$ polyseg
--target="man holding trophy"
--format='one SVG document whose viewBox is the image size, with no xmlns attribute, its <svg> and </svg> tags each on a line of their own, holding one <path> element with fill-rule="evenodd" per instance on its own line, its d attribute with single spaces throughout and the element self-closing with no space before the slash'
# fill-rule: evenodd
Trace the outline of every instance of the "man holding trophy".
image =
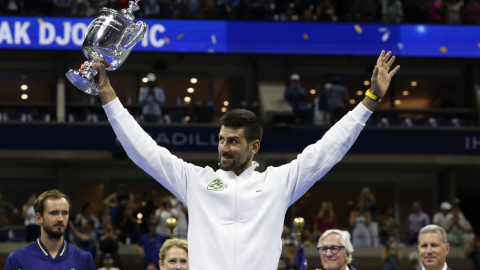
<svg viewBox="0 0 480 270">
<path fill-rule="evenodd" d="M 375 107 L 385 94 L 392 78 L 401 67 L 389 71 L 395 59 L 390 53 L 381 52 L 371 78 L 371 89 L 367 90 L 365 99 L 338 122 L 316 143 L 309 146 L 290 163 L 279 167 L 270 167 L 263 173 L 254 171 L 259 164 L 252 159 L 259 150 L 263 130 L 258 117 L 250 111 L 238 109 L 225 113 L 221 120 L 218 149 L 220 169 L 204 168 L 185 162 L 158 145 L 140 126 L 119 101 L 105 71 L 118 68 L 128 55 L 136 42 L 140 41 L 146 28 L 140 23 L 126 22 L 122 32 L 109 27 L 117 21 L 122 21 L 131 12 L 127 10 L 119 14 L 104 14 L 97 24 L 92 23 L 87 31 L 87 38 L 84 44 L 84 53 L 91 61 L 82 65 L 79 71 L 69 71 L 66 76 L 80 89 L 90 94 L 99 95 L 108 119 L 127 154 L 134 162 L 182 201 L 189 208 L 189 263 L 192 270 L 231 269 L 257 269 L 268 270 L 277 268 L 282 249 L 281 238 L 286 210 L 337 163 L 343 158 L 355 141 Z M 113 36 L 104 31 L 107 27 L 113 32 Z M 131 2 L 130 9 L 134 10 L 136 5 Z M 115 35 L 117 42 L 110 42 Z"/>
</svg>

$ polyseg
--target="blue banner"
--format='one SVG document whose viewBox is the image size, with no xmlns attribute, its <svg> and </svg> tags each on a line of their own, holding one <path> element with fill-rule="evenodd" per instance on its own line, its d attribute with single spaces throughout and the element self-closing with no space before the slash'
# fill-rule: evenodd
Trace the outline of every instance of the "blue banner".
<svg viewBox="0 0 480 270">
<path fill-rule="evenodd" d="M 349 152 L 353 154 L 441 155 L 480 155 L 480 130 L 434 129 L 430 130 L 424 129 L 414 130 L 365 128 Z M 5 150 L 93 150 L 106 151 L 116 148 L 115 135 L 110 125 L 29 124 L 0 124 L 0 149 Z M 158 144 L 173 152 L 217 152 L 219 126 L 197 126 L 191 125 L 173 126 L 169 125 L 161 126 L 145 125 L 144 129 Z M 327 130 L 323 128 L 304 128 L 268 127 L 264 130 L 260 153 L 300 153 L 306 147 L 322 138 Z"/>
<path fill-rule="evenodd" d="M 314 23 L 258 22 L 188 20 L 170 20 L 136 19 L 145 21 L 149 27 L 144 39 L 135 47 L 134 51 L 159 52 L 216 53 L 292 54 L 345 55 L 378 55 L 381 50 L 391 50 L 396 56 L 430 57 L 480 57 L 480 27 L 472 26 L 385 24 Z M 89 24 L 95 18 L 17 17 L 0 17 L 0 49 L 81 50 L 84 35 Z"/>
</svg>

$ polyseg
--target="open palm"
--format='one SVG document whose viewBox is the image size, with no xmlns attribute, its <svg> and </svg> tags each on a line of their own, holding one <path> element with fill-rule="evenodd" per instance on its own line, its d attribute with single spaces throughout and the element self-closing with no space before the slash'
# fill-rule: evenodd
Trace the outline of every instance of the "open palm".
<svg viewBox="0 0 480 270">
<path fill-rule="evenodd" d="M 400 68 L 399 64 L 391 72 L 390 69 L 393 64 L 395 60 L 395 56 L 391 57 L 392 53 L 389 51 L 386 55 L 383 49 L 379 57 L 371 78 L 371 92 L 375 95 L 380 97 L 384 96 L 389 86 L 390 82 L 392 78 L 397 72 Z"/>
</svg>

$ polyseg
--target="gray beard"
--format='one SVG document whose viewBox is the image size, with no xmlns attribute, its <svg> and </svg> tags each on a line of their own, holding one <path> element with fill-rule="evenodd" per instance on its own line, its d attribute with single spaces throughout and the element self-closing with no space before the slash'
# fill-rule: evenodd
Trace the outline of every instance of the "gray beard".
<svg viewBox="0 0 480 270">
<path fill-rule="evenodd" d="M 234 160 L 231 165 L 227 166 L 223 166 L 221 162 L 221 156 L 219 159 L 219 164 L 221 169 L 225 171 L 233 171 L 239 169 L 245 169 L 247 167 L 248 163 L 249 160 L 247 159 L 244 163 L 240 164 L 237 164 Z"/>
</svg>

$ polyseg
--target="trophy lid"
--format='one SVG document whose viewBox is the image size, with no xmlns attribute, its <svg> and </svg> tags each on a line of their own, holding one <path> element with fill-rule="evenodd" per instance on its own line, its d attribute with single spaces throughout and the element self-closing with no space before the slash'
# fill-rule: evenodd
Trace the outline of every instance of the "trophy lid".
<svg viewBox="0 0 480 270">
<path fill-rule="evenodd" d="M 135 0 L 135 2 L 131 1 L 129 1 L 129 6 L 128 8 L 122 9 L 122 14 L 128 19 L 132 21 L 134 21 L 135 18 L 133 12 L 134 12 L 140 9 L 140 8 L 138 5 L 139 0 Z"/>
</svg>

